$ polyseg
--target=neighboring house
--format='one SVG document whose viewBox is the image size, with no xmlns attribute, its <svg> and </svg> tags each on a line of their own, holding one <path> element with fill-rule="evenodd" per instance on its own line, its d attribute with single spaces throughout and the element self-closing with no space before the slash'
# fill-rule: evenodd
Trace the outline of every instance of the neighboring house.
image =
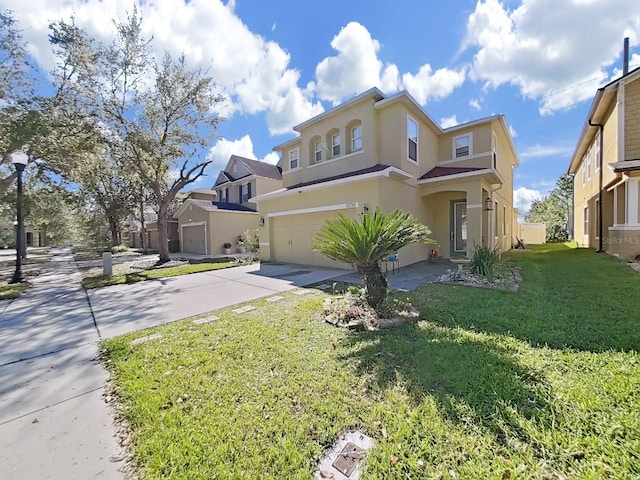
<svg viewBox="0 0 640 480">
<path fill-rule="evenodd" d="M 230 242 L 235 250 L 238 237 L 248 231 L 257 229 L 264 220 L 249 199 L 253 196 L 267 193 L 282 187 L 282 174 L 278 166 L 238 156 L 232 155 L 225 169 L 219 174 L 214 186 L 210 189 L 202 189 L 192 190 L 189 196 L 176 212 L 179 228 L 181 251 L 206 255 L 223 253 L 223 243 Z"/>
<path fill-rule="evenodd" d="M 154 250 L 159 250 L 159 237 L 157 215 L 153 210 L 149 209 L 144 212 L 145 222 L 145 239 L 144 246 L 149 249 Z M 130 246 L 133 248 L 143 248 L 141 222 L 137 219 L 130 219 L 129 224 Z M 177 218 L 173 217 L 168 219 L 168 237 L 170 244 L 170 251 L 177 251 L 179 247 L 178 244 L 179 237 L 178 232 L 178 223 Z"/>
<path fill-rule="evenodd" d="M 634 259 L 640 252 L 640 68 L 637 68 L 598 90 L 588 114 L 568 170 L 574 177 L 574 239 L 580 244 L 601 250 L 624 259 Z"/>
<path fill-rule="evenodd" d="M 437 245 L 409 245 L 399 253 L 401 265 L 406 265 L 427 259 L 436 248 L 443 257 L 469 256 L 475 245 L 495 246 L 504 251 L 512 246 L 514 220 L 512 170 L 519 162 L 504 115 L 497 115 L 445 129 L 441 128 L 406 91 L 389 96 L 373 88 L 342 104 L 294 127 L 300 135 L 274 148 L 281 153 L 283 188 L 253 197 L 266 221 L 261 233 L 261 259 L 323 266 L 344 267 L 313 251 L 310 245 L 326 220 L 343 213 L 351 219 L 378 206 L 388 212 L 398 207 L 410 212 L 430 228 Z"/>
</svg>

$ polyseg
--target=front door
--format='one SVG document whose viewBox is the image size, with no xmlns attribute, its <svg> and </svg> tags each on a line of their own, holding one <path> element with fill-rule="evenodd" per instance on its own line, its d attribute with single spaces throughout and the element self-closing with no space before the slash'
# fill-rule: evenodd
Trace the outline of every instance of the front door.
<svg viewBox="0 0 640 480">
<path fill-rule="evenodd" d="M 450 257 L 462 257 L 466 256 L 467 250 L 467 205 L 466 200 L 455 200 L 451 202 L 450 229 Z"/>
</svg>

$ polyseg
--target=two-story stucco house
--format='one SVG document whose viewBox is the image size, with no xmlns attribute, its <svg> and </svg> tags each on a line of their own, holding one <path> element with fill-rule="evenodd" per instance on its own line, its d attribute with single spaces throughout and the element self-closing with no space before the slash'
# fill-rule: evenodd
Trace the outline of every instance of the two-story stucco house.
<svg viewBox="0 0 640 480">
<path fill-rule="evenodd" d="M 430 228 L 437 245 L 410 245 L 399 252 L 401 266 L 427 259 L 435 247 L 443 257 L 468 256 L 475 245 L 497 246 L 504 250 L 511 248 L 513 231 L 513 169 L 519 162 L 504 116 L 497 115 L 445 129 L 441 128 L 406 91 L 388 97 L 375 87 L 352 99 L 295 127 L 298 136 L 273 148 L 281 154 L 282 188 L 252 197 L 265 221 L 261 234 L 261 258 L 269 260 L 324 266 L 341 266 L 313 251 L 310 245 L 325 221 L 342 213 L 352 218 L 377 206 L 388 212 L 398 207 L 409 211 Z"/>
<path fill-rule="evenodd" d="M 574 238 L 579 243 L 627 259 L 634 259 L 640 252 L 640 67 L 624 75 L 598 90 L 591 106 L 568 170 L 574 177 Z"/>
<path fill-rule="evenodd" d="M 224 243 L 230 243 L 235 248 L 238 237 L 248 230 L 255 230 L 260 224 L 260 216 L 255 208 L 255 204 L 249 202 L 249 198 L 281 188 L 282 179 L 280 167 L 240 156 L 232 155 L 226 166 L 219 174 L 214 186 L 210 189 L 197 189 L 190 192 L 189 196 L 174 215 L 178 218 L 181 251 L 191 253 L 209 255 L 222 253 Z"/>
</svg>

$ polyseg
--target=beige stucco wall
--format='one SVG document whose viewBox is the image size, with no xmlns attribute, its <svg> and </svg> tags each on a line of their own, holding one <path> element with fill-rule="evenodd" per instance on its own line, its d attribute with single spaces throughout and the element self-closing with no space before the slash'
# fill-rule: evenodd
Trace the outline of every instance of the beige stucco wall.
<svg viewBox="0 0 640 480">
<path fill-rule="evenodd" d="M 608 235 L 604 247 L 608 253 L 615 255 L 624 260 L 634 260 L 640 253 L 640 227 L 632 230 L 619 227 L 610 227 Z"/>
<path fill-rule="evenodd" d="M 637 78 L 633 81 L 624 85 L 625 107 L 625 125 L 624 132 L 625 136 L 624 140 L 625 150 L 624 160 L 640 160 L 640 78 Z"/>
<path fill-rule="evenodd" d="M 282 150 L 283 186 L 287 187 L 300 183 L 304 183 L 369 167 L 377 164 L 375 118 L 372 114 L 373 106 L 373 99 L 368 98 L 310 125 L 302 131 L 298 141 L 286 145 Z M 337 127 L 341 135 L 341 155 L 335 158 L 328 158 L 326 149 L 322 161 L 317 163 L 310 156 L 309 142 L 315 137 L 320 137 L 324 144 L 327 132 Z M 362 129 L 362 140 L 363 148 L 355 152 L 349 152 L 351 141 L 351 127 L 354 122 L 360 122 Z M 289 152 L 298 147 L 299 169 L 289 170 Z"/>
<path fill-rule="evenodd" d="M 269 178 L 257 177 L 254 184 L 251 189 L 255 187 L 255 191 L 253 189 L 252 191 L 252 196 L 262 195 L 263 194 L 282 188 L 282 182 L 283 181 Z M 255 208 L 255 204 L 251 204 L 251 208 Z"/>
<path fill-rule="evenodd" d="M 444 161 L 455 160 L 453 153 L 453 139 L 457 137 L 472 134 L 472 143 L 470 156 L 491 151 L 491 122 L 481 124 L 472 126 L 468 128 L 462 128 L 451 131 L 447 131 L 440 139 L 439 150 L 439 161 Z M 457 166 L 457 161 L 456 164 L 450 166 Z"/>
<path fill-rule="evenodd" d="M 270 213 L 282 214 L 284 212 L 292 215 L 301 210 L 309 213 L 313 210 L 324 210 L 327 216 L 332 216 L 340 212 L 344 213 L 350 216 L 355 212 L 362 212 L 365 204 L 372 210 L 379 204 L 379 185 L 378 180 L 373 179 L 365 181 L 350 183 L 346 185 L 338 185 L 333 187 L 307 191 L 300 194 L 285 196 L 259 202 L 260 213 L 266 218 L 265 226 L 261 230 L 261 258 L 267 260 L 275 260 L 275 254 L 280 247 L 276 244 L 278 240 L 277 233 L 273 231 L 274 221 Z M 307 264 L 312 264 L 312 258 L 308 259 Z M 333 206 L 344 206 L 339 208 Z"/>
<path fill-rule="evenodd" d="M 260 214 L 253 212 L 237 212 L 221 210 L 206 210 L 195 205 L 191 205 L 178 217 L 179 227 L 181 234 L 181 251 L 204 251 L 208 254 L 222 254 L 222 245 L 226 242 L 230 242 L 235 250 L 238 235 L 242 234 L 247 230 L 255 230 L 258 226 Z M 204 243 L 206 238 L 206 246 Z"/>
<path fill-rule="evenodd" d="M 238 235 L 243 235 L 248 229 L 252 232 L 257 229 L 262 230 L 259 226 L 259 222 L 260 214 L 253 212 L 236 212 L 230 211 L 218 210 L 209 212 L 209 226 L 208 231 L 209 253 L 214 254 L 218 254 L 223 253 L 223 245 L 226 241 L 232 244 L 232 251 L 236 251 Z"/>
</svg>

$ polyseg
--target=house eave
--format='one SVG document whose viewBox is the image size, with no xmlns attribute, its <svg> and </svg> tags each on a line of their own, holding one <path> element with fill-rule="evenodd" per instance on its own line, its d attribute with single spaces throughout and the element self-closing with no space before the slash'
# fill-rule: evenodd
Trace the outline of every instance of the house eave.
<svg viewBox="0 0 640 480">
<path fill-rule="evenodd" d="M 375 172 L 343 178 L 315 184 L 294 188 L 284 188 L 261 195 L 253 197 L 248 200 L 253 203 L 258 203 L 262 201 L 285 197 L 305 192 L 326 189 L 341 185 L 363 181 L 378 178 L 387 178 L 394 177 L 403 180 L 412 179 L 412 175 L 396 167 L 389 167 L 385 169 Z"/>
<path fill-rule="evenodd" d="M 484 169 L 461 173 L 430 178 L 426 179 L 418 180 L 418 185 L 441 183 L 444 182 L 461 179 L 468 179 L 474 177 L 487 177 L 491 183 L 505 184 L 504 179 L 500 173 L 495 169 L 490 169 Z"/>
</svg>

